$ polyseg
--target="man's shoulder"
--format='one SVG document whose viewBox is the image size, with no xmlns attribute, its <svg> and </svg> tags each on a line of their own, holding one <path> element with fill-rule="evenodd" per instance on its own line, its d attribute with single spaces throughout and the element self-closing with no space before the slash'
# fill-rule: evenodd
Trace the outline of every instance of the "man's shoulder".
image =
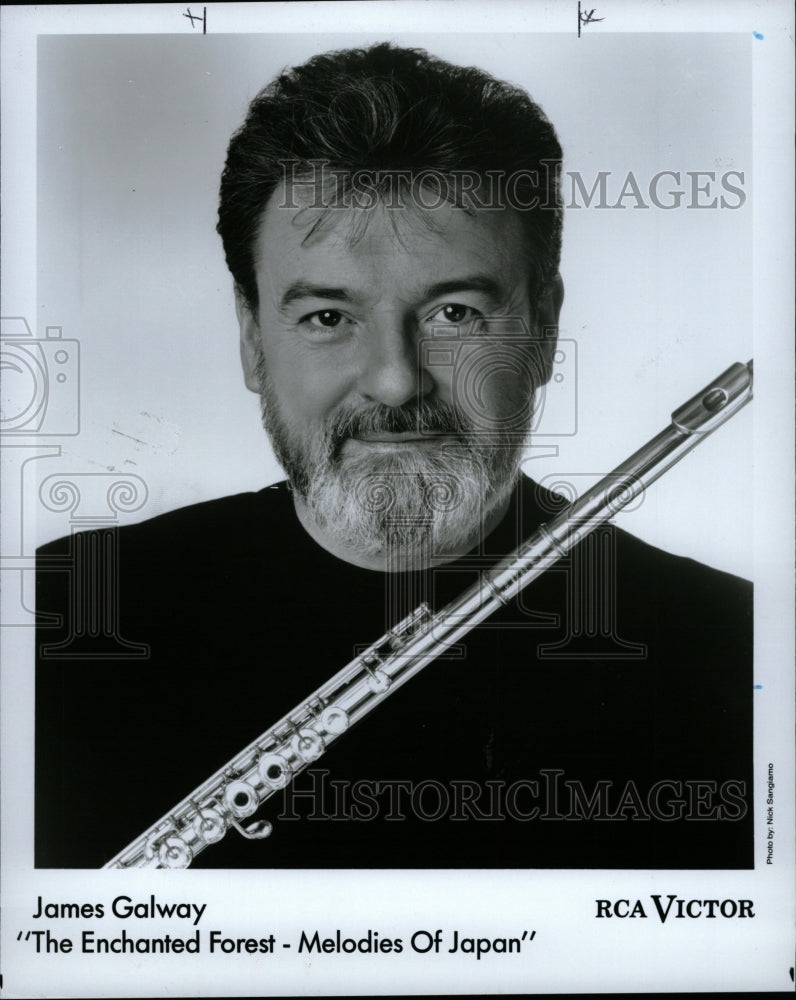
<svg viewBox="0 0 796 1000">
<path fill-rule="evenodd" d="M 742 635 L 746 643 L 751 630 L 753 606 L 753 587 L 750 581 L 685 556 L 666 551 L 609 522 L 601 526 L 577 546 L 559 565 L 569 580 L 570 601 L 596 601 L 603 610 L 609 604 L 620 617 L 642 623 L 657 634 L 669 636 L 692 634 L 704 643 L 709 635 L 721 632 L 727 637 Z M 523 486 L 525 509 L 532 508 L 539 520 L 550 520 L 564 505 L 563 501 L 557 505 L 554 496 L 527 479 Z"/>
<path fill-rule="evenodd" d="M 78 534 L 82 537 L 109 531 L 118 537 L 120 545 L 133 552 L 150 554 L 154 551 L 194 550 L 215 539 L 228 546 L 250 542 L 256 526 L 256 537 L 280 538 L 294 519 L 291 497 L 286 482 L 280 482 L 256 492 L 247 492 L 200 502 L 165 512 L 136 523 L 119 526 L 93 527 Z M 38 558 L 68 554 L 73 545 L 74 535 L 61 537 L 41 546 L 37 551 Z"/>
<path fill-rule="evenodd" d="M 666 582 L 674 589 L 686 586 L 692 591 L 718 589 L 751 592 L 752 583 L 741 577 L 698 561 L 692 558 L 664 550 L 643 540 L 623 528 L 612 526 L 612 532 L 615 538 L 616 550 L 626 562 L 641 569 L 654 570 L 656 574 L 649 581 L 658 584 Z"/>
<path fill-rule="evenodd" d="M 670 642 L 680 638 L 702 652 L 721 649 L 728 655 L 751 656 L 751 638 L 753 631 L 753 586 L 750 581 L 690 558 L 663 551 L 623 530 L 614 528 L 617 568 L 617 604 L 649 622 L 655 622 L 660 635 Z"/>
<path fill-rule="evenodd" d="M 613 553 L 628 569 L 637 571 L 636 583 L 642 585 L 646 582 L 652 584 L 664 582 L 685 583 L 698 587 L 714 587 L 747 590 L 752 586 L 750 582 L 740 577 L 712 567 L 688 557 L 672 553 L 643 540 L 624 528 L 609 522 L 597 530 L 610 540 Z M 566 500 L 524 475 L 520 485 L 523 506 L 528 520 L 548 521 L 566 507 Z"/>
<path fill-rule="evenodd" d="M 167 647 L 173 634 L 186 635 L 191 629 L 214 634 L 220 641 L 232 621 L 258 613 L 252 602 L 280 586 L 293 567 L 294 553 L 302 544 L 290 494 L 283 484 L 256 492 L 239 494 L 185 506 L 130 525 L 89 528 L 51 542 L 38 549 L 36 569 L 36 602 L 42 614 L 60 616 L 64 628 L 69 628 L 69 617 L 86 612 L 76 597 L 88 602 L 94 613 L 118 613 L 124 630 L 155 648 Z M 59 639 L 51 629 L 62 627 L 42 618 L 42 636 L 51 644 Z"/>
</svg>

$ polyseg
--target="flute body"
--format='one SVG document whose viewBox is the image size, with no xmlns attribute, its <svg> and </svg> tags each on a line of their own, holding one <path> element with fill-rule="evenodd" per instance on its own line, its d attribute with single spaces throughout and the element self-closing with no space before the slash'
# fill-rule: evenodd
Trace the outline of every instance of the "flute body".
<svg viewBox="0 0 796 1000">
<path fill-rule="evenodd" d="M 600 525 L 605 523 L 745 405 L 752 398 L 752 364 L 734 364 L 674 412 L 666 428 L 536 532 L 517 549 L 501 559 L 460 596 L 437 613 L 424 603 L 378 640 L 249 745 L 106 864 L 104 868 L 185 868 L 204 849 L 221 840 L 232 827 L 252 840 L 267 837 L 273 829 L 268 821 L 251 820 L 261 805 L 284 788 L 331 745 L 386 698 L 523 589 Z"/>
</svg>

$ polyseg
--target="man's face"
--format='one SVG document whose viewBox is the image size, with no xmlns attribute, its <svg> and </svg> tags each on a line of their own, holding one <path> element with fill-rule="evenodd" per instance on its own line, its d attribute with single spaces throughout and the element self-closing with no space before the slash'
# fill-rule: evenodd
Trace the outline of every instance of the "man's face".
<svg viewBox="0 0 796 1000">
<path fill-rule="evenodd" d="M 478 318 L 519 318 L 533 331 L 528 275 L 530 271 L 520 217 L 511 210 L 470 215 L 446 203 L 434 211 L 417 207 L 331 210 L 311 235 L 319 214 L 311 209 L 282 208 L 279 190 L 264 211 L 257 252 L 258 318 L 238 301 L 242 358 L 247 386 L 262 396 L 264 422 L 277 456 L 291 480 L 297 504 L 329 538 L 333 549 L 365 557 L 386 552 L 389 531 L 412 520 L 432 526 L 434 550 L 441 555 L 477 538 L 478 525 L 507 500 L 518 470 L 535 388 L 546 380 L 546 360 L 553 346 L 522 334 L 521 323 L 477 324 Z M 544 321 L 555 323 L 548 301 Z"/>
</svg>

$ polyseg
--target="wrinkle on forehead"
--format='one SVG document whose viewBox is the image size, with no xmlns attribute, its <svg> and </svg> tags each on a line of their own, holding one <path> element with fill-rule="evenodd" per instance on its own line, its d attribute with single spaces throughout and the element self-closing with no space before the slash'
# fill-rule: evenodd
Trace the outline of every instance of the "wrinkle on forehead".
<svg viewBox="0 0 796 1000">
<path fill-rule="evenodd" d="M 449 234 L 452 246 L 458 246 L 470 222 L 474 232 L 486 237 L 492 254 L 500 257 L 502 267 L 519 257 L 526 273 L 532 263 L 522 218 L 514 209 L 506 208 L 490 211 L 463 207 L 441 199 L 437 188 L 430 185 L 429 205 L 436 194 L 439 206 L 427 207 L 413 200 L 409 191 L 404 192 L 399 204 L 390 206 L 381 198 L 373 206 L 316 205 L 314 192 L 301 187 L 291 192 L 292 204 L 286 204 L 284 189 L 273 194 L 261 218 L 258 239 L 260 264 L 262 262 L 264 229 L 269 228 L 265 216 L 269 216 L 277 228 L 272 233 L 289 229 L 297 234 L 296 246 L 309 251 L 320 246 L 329 238 L 344 251 L 356 250 L 368 236 L 384 242 L 379 250 L 380 255 L 387 251 L 411 253 L 427 240 L 431 244 Z"/>
<path fill-rule="evenodd" d="M 427 233 L 438 235 L 445 233 L 447 214 L 437 209 L 425 208 L 415 203 L 408 196 L 399 207 L 387 207 L 383 199 L 379 199 L 373 207 L 305 207 L 299 210 L 291 221 L 293 225 L 307 230 L 301 245 L 309 247 L 325 238 L 330 232 L 335 231 L 349 249 L 356 247 L 365 237 L 374 218 L 383 223 L 388 221 L 392 236 L 403 249 L 410 249 L 405 240 L 410 234 L 415 237 Z M 471 211 L 444 203 L 445 207 L 471 215 Z"/>
<path fill-rule="evenodd" d="M 311 175 L 312 180 L 299 174 L 288 184 L 284 180 L 270 198 L 268 206 L 293 210 L 293 224 L 306 230 L 302 243 L 309 244 L 329 231 L 340 227 L 340 217 L 345 218 L 345 241 L 350 246 L 356 245 L 367 230 L 371 219 L 377 214 L 389 220 L 394 237 L 400 241 L 407 230 L 421 228 L 438 233 L 444 230 L 451 209 L 472 218 L 485 214 L 517 213 L 503 203 L 493 205 L 494 195 L 490 182 L 476 175 L 471 177 L 471 185 L 463 186 L 461 180 L 438 171 L 423 172 L 423 177 L 399 170 L 366 171 L 347 174 L 341 171 L 325 170 Z"/>
</svg>

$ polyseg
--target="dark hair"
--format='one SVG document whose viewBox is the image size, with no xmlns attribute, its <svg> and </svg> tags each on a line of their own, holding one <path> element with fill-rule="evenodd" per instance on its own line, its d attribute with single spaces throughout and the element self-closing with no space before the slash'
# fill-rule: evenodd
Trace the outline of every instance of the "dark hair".
<svg viewBox="0 0 796 1000">
<path fill-rule="evenodd" d="M 222 239 L 228 266 L 250 309 L 256 314 L 258 303 L 254 258 L 261 219 L 268 199 L 285 176 L 285 162 L 290 160 L 293 177 L 316 167 L 319 161 L 334 172 L 432 172 L 436 175 L 474 174 L 482 178 L 493 172 L 505 203 L 522 209 L 532 262 L 531 295 L 535 303 L 558 271 L 561 243 L 562 214 L 558 192 L 561 150 L 555 131 L 539 106 L 522 89 L 496 79 L 480 69 L 453 66 L 418 49 L 405 49 L 383 42 L 367 49 L 353 49 L 323 54 L 281 74 L 252 100 L 244 124 L 232 135 L 221 180 L 218 231 Z"/>
</svg>

